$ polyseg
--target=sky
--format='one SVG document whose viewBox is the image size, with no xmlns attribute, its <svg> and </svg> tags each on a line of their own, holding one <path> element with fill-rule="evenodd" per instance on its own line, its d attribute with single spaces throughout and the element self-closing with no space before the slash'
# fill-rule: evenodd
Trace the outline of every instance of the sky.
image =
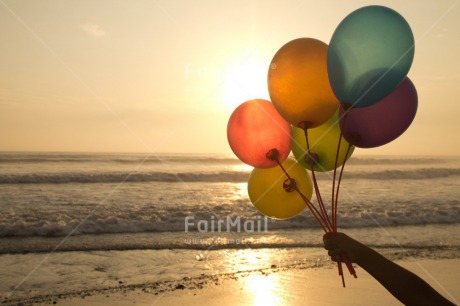
<svg viewBox="0 0 460 306">
<path fill-rule="evenodd" d="M 226 136 L 227 121 L 234 108 L 244 101 L 256 98 L 269 99 L 266 82 L 266 75 L 271 59 L 279 48 L 289 41 L 301 37 L 312 37 L 328 43 L 337 25 L 351 12 L 366 5 L 379 4 L 395 9 L 407 20 L 415 36 L 415 57 L 408 75 L 418 90 L 419 106 L 415 120 L 406 132 L 393 142 L 378 148 L 357 150 L 354 154 L 429 155 L 460 155 L 459 131 L 460 93 L 460 1 L 449 0 L 427 1 L 280 1 L 142 0 L 134 1 L 44 0 L 38 1 L 0 0 L 0 151 L 146 152 L 209 153 L 231 153 Z"/>
</svg>

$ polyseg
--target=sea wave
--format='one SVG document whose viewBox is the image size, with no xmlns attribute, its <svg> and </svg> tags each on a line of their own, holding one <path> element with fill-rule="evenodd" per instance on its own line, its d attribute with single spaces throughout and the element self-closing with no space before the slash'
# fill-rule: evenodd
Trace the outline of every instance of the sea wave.
<svg viewBox="0 0 460 306">
<path fill-rule="evenodd" d="M 243 163 L 234 156 L 224 155 L 204 155 L 198 154 L 194 155 L 170 154 L 172 155 L 140 154 L 54 154 L 22 154 L 0 153 L 0 164 L 31 164 L 38 163 L 42 164 L 51 163 L 78 163 L 76 164 L 85 163 L 124 164 L 157 164 L 180 163 L 222 164 L 226 164 L 230 165 L 237 164 L 241 164 Z"/>
<path fill-rule="evenodd" d="M 81 214 L 77 215 L 62 212 L 58 214 L 39 212 L 20 215 L 4 215 L 0 220 L 0 237 L 53 236 L 118 233 L 172 232 L 262 232 L 283 229 L 320 228 L 317 222 L 311 214 L 302 214 L 287 220 L 274 220 L 257 214 L 253 211 L 249 212 L 242 211 L 236 212 L 230 206 L 209 208 L 205 206 L 198 206 L 186 212 L 174 210 L 173 208 L 163 210 L 159 212 L 155 209 L 134 212 L 122 211 L 94 210 L 91 215 L 87 216 Z M 370 208 L 357 210 L 343 211 L 339 213 L 340 227 L 346 229 L 380 227 L 395 227 L 411 225 L 444 224 L 460 224 L 460 209 L 458 200 L 436 205 L 434 210 L 431 206 L 419 204 L 408 207 L 404 205 L 396 208 L 383 210 Z"/>
<path fill-rule="evenodd" d="M 448 158 L 424 157 L 418 157 L 414 158 L 406 157 L 391 157 L 387 158 L 383 157 L 375 158 L 377 157 L 358 157 L 353 156 L 347 163 L 351 164 L 360 165 L 412 165 L 435 164 L 442 164 L 448 162 Z"/>
<path fill-rule="evenodd" d="M 460 168 L 419 168 L 421 169 L 403 170 L 388 170 L 372 172 L 352 172 L 354 171 L 345 172 L 344 176 L 347 179 L 370 179 L 381 180 L 404 179 L 426 179 L 447 177 L 452 176 L 456 176 L 460 175 Z"/>
<path fill-rule="evenodd" d="M 138 172 L 134 173 L 124 172 L 92 172 L 70 173 L 48 173 L 26 174 L 0 174 L 0 184 L 54 184 L 77 183 L 108 183 L 131 182 L 247 182 L 250 171 L 226 171 L 204 172 L 154 172 Z M 456 176 L 460 176 L 460 168 L 422 168 L 424 169 L 402 170 L 388 170 L 371 172 L 357 171 L 345 171 L 344 178 L 348 180 L 355 179 L 388 180 L 400 179 L 413 180 L 429 179 Z M 322 173 L 318 173 L 318 179 L 330 179 L 329 175 Z"/>
<path fill-rule="evenodd" d="M 94 173 L 55 173 L 33 174 L 22 174 L 0 175 L 0 184 L 54 184 L 77 183 L 108 183 L 131 182 L 243 182 L 248 180 L 248 172 L 226 171 L 222 172 L 203 172 L 199 173 L 187 172 L 179 173 L 157 172 L 136 173 L 122 172 Z"/>
<path fill-rule="evenodd" d="M 4 152 L 0 154 L 0 164 L 14 164 L 19 163 L 23 164 L 34 163 L 38 163 L 42 164 L 49 163 L 91 163 L 120 164 L 141 164 L 176 163 L 226 164 L 230 165 L 239 164 L 243 164 L 234 154 L 173 154 L 135 153 L 131 154 L 125 153 L 22 153 Z M 459 160 L 451 157 L 372 157 L 354 156 L 347 162 L 351 165 L 406 165 L 443 164 L 452 161 L 457 161 Z"/>
<path fill-rule="evenodd" d="M 62 237 L 31 237 L 19 239 L 11 238 L 2 238 L 9 241 L 9 245 L 0 245 L 0 254 L 15 254 L 52 252 L 101 251 L 151 250 L 226 250 L 230 249 L 239 250 L 278 249 L 309 248 L 323 248 L 323 244 L 318 242 L 306 241 L 265 242 L 264 238 L 255 239 L 236 235 L 224 235 L 220 232 L 219 237 L 214 238 L 195 236 L 179 239 L 154 242 L 151 241 L 158 237 L 151 234 L 127 234 L 87 235 L 82 240 L 80 236 L 71 236 L 63 243 Z M 426 258 L 431 256 L 437 259 L 459 258 L 460 246 L 453 244 L 425 244 L 419 245 L 411 243 L 367 243 L 369 247 L 379 248 L 386 257 L 393 260 L 420 256 Z M 194 255 L 197 261 L 205 260 L 205 256 Z M 318 268 L 320 263 L 316 257 L 315 264 Z M 283 235 L 283 230 L 276 233 Z M 57 251 L 55 245 L 59 245 Z M 321 237 L 320 234 L 314 237 Z"/>
</svg>

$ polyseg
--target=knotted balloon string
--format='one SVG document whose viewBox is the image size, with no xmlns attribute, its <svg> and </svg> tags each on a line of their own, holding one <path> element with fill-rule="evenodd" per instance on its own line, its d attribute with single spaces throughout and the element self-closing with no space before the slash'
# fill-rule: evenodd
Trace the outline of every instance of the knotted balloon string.
<svg viewBox="0 0 460 306">
<path fill-rule="evenodd" d="M 311 125 L 307 122 L 302 122 L 297 125 L 304 131 L 306 141 L 308 162 L 310 164 L 311 168 L 313 184 L 319 207 L 320 207 L 321 213 L 329 231 L 333 231 L 333 225 L 326 210 L 325 206 L 320 193 L 319 186 L 317 182 L 314 166 L 318 161 L 318 156 L 310 151 L 310 146 L 308 136 L 308 127 Z"/>
<path fill-rule="evenodd" d="M 352 146 L 350 142 L 348 145 L 347 150 L 343 161 L 338 179 L 337 185 L 337 189 L 335 190 L 335 185 L 337 169 L 338 162 L 341 142 L 343 135 L 342 129 L 340 129 L 340 133 L 338 141 L 335 163 L 334 170 L 333 180 L 332 195 L 332 210 L 333 228 L 333 232 L 337 234 L 337 223 L 338 199 L 339 195 L 340 185 L 345 165 Z M 341 256 L 348 269 L 350 274 L 357 278 L 357 276 L 350 259 L 346 253 L 342 253 Z M 345 126 L 348 112 L 351 107 L 346 107 L 343 122 Z M 338 261 L 339 270 L 342 270 L 341 263 L 342 262 Z M 345 287 L 344 279 L 342 274 L 342 279 L 344 287 Z M 334 192 L 336 193 L 334 197 Z"/>
<path fill-rule="evenodd" d="M 304 194 L 300 190 L 297 185 L 296 181 L 290 176 L 279 160 L 279 153 L 275 147 L 266 153 L 266 158 L 276 162 L 288 179 L 283 182 L 283 187 L 285 191 L 290 192 L 295 191 L 299 194 L 306 204 L 307 208 L 308 207 L 318 223 L 326 233 L 330 232 L 330 228 L 327 225 L 327 223 L 322 215 L 318 210 Z"/>
<path fill-rule="evenodd" d="M 346 253 L 342 253 L 341 256 L 348 269 L 350 274 L 353 275 L 354 278 L 358 278 L 355 270 L 351 262 L 351 260 Z"/>
<path fill-rule="evenodd" d="M 352 145 L 353 144 L 349 143 L 348 146 L 344 160 L 342 165 L 341 168 L 338 180 L 336 192 L 335 197 L 335 202 L 336 204 L 334 208 L 334 217 L 335 221 L 334 225 L 335 227 L 334 229 L 336 233 L 337 231 L 337 206 L 339 195 L 340 186 L 344 169 L 346 161 L 347 161 L 347 156 L 349 155 Z"/>
<path fill-rule="evenodd" d="M 308 162 L 310 163 L 314 186 L 315 191 L 321 211 L 328 225 L 329 233 L 337 233 L 337 213 L 338 193 L 342 176 L 343 175 L 344 165 L 351 148 L 351 144 L 348 146 L 344 161 L 341 169 L 337 185 L 337 192 L 335 192 L 335 185 L 337 173 L 337 168 L 342 136 L 342 131 L 340 134 L 337 149 L 335 161 L 333 182 L 332 193 L 331 197 L 332 197 L 331 213 L 332 223 L 329 218 L 323 201 L 321 195 L 317 181 L 314 168 L 315 163 L 318 163 L 318 156 L 311 152 L 308 135 L 308 123 L 303 122 L 298 125 L 304 131 L 306 142 Z M 342 266 L 342 261 L 345 263 L 351 275 L 357 278 L 356 273 L 347 254 L 342 254 L 341 259 L 337 261 L 338 271 L 342 279 L 343 286 L 345 287 L 345 281 Z"/>
<path fill-rule="evenodd" d="M 332 189 L 332 205 L 331 203 L 332 209 L 332 216 L 333 230 L 335 234 L 337 231 L 337 208 L 338 204 L 335 200 L 335 185 L 336 177 L 338 162 L 340 147 L 343 134 L 341 128 L 340 131 L 337 148 L 335 161 L 334 168 L 333 178 Z M 347 156 L 345 154 L 345 161 Z"/>
<path fill-rule="evenodd" d="M 283 188 L 286 192 L 290 192 L 295 191 L 299 194 L 306 204 L 318 223 L 326 234 L 334 233 L 333 228 L 335 228 L 331 224 L 323 204 L 321 201 L 323 207 L 322 209 L 320 204 L 321 212 L 317 209 L 309 199 L 300 191 L 294 178 L 291 177 L 279 160 L 279 151 L 275 148 L 266 153 L 266 158 L 276 162 L 281 169 L 283 171 L 287 178 L 283 183 Z M 345 281 L 342 266 L 342 259 L 346 265 L 349 271 L 355 278 L 357 277 L 350 260 L 346 254 L 341 254 L 341 260 L 337 261 L 339 274 L 341 276 L 342 280 L 343 287 L 345 287 Z M 314 180 L 315 184 L 315 189 L 318 193 L 319 199 L 321 199 L 318 186 L 315 178 Z"/>
<path fill-rule="evenodd" d="M 335 160 L 333 177 L 332 190 L 332 214 L 333 230 L 335 234 L 337 231 L 337 216 L 338 200 L 338 196 L 335 196 L 335 186 L 337 170 L 339 155 L 343 133 L 342 129 L 340 129 L 340 133 L 339 135 L 337 147 Z M 340 182 L 344 167 L 349 151 L 347 151 L 347 153 L 344 157 L 344 160 L 342 164 L 339 181 L 337 185 L 337 193 L 338 193 Z M 347 109 L 344 115 L 344 125 L 345 123 L 348 109 Z M 335 124 L 339 124 L 337 121 Z M 349 150 L 350 149 L 350 145 L 348 149 Z"/>
<path fill-rule="evenodd" d="M 345 287 L 345 280 L 343 272 L 342 263 L 341 265 L 341 260 L 338 260 L 337 263 L 339 276 L 341 276 L 343 287 Z"/>
<path fill-rule="evenodd" d="M 352 146 L 350 142 L 349 144 L 341 167 L 337 185 L 337 189 L 335 189 L 336 175 L 340 149 L 343 136 L 343 132 L 340 128 L 340 133 L 338 141 L 335 162 L 333 178 L 332 193 L 332 215 L 334 230 L 334 232 L 337 232 L 337 219 L 338 201 L 338 197 L 340 186 L 341 180 L 346 162 Z M 353 108 L 349 105 L 343 104 L 345 112 L 343 116 L 343 126 L 345 126 L 349 110 Z M 337 121 L 336 124 L 340 124 Z M 334 195 L 335 192 L 335 197 Z"/>
</svg>

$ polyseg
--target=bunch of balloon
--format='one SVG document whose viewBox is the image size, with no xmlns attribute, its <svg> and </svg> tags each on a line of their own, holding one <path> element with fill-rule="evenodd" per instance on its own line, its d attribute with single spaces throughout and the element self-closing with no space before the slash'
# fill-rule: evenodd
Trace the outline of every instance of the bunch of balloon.
<svg viewBox="0 0 460 306">
<path fill-rule="evenodd" d="M 389 8 L 382 6 L 373 5 L 361 8 L 349 14 L 338 26 L 334 32 L 330 42 L 327 57 L 327 68 L 331 87 L 340 104 L 338 119 L 340 128 L 336 162 L 339 155 L 341 143 L 348 142 L 348 149 L 340 173 L 334 200 L 334 188 L 336 173 L 334 168 L 334 178 L 332 192 L 332 214 L 333 224 L 337 227 L 337 212 L 338 196 L 343 169 L 350 147 L 370 148 L 383 145 L 399 137 L 411 124 L 416 114 L 418 101 L 415 87 L 407 77 L 414 58 L 414 38 L 410 27 L 406 20 L 397 12 Z"/>
<path fill-rule="evenodd" d="M 340 102 L 339 118 L 341 133 L 348 143 L 354 146 L 362 148 L 371 148 L 383 145 L 392 141 L 404 133 L 411 124 L 417 111 L 418 101 L 416 89 L 407 76 L 414 58 L 414 37 L 408 22 L 398 13 L 388 7 L 374 5 L 361 8 L 348 15 L 338 26 L 334 32 L 329 45 L 327 64 L 328 73 L 332 90 Z"/>
<path fill-rule="evenodd" d="M 272 102 L 259 99 L 244 102 L 232 114 L 228 122 L 227 135 L 230 146 L 235 154 L 244 162 L 254 167 L 248 182 L 249 199 L 262 214 L 278 219 L 288 219 L 298 214 L 307 206 L 326 235 L 337 234 L 338 222 L 337 217 L 340 186 L 346 162 L 354 152 L 355 147 L 370 148 L 385 144 L 399 137 L 413 121 L 417 108 L 417 94 L 414 86 L 407 76 L 414 57 L 414 39 L 411 29 L 403 17 L 393 10 L 382 6 L 367 6 L 352 12 L 339 25 L 333 34 L 329 45 L 312 38 L 301 38 L 290 41 L 280 48 L 271 61 L 268 73 L 268 91 Z M 315 172 L 333 171 L 330 212 L 320 191 Z M 351 273 L 356 279 L 356 273 L 347 254 L 342 254 L 338 264 L 339 274 L 345 287 L 342 261 Z M 316 205 L 310 200 L 314 190 L 316 197 Z M 296 161 L 288 158 L 291 148 Z"/>
</svg>

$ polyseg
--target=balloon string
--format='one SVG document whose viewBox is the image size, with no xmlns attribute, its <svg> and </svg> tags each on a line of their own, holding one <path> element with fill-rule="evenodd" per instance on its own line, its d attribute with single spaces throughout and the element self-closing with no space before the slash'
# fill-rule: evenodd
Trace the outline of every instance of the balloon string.
<svg viewBox="0 0 460 306">
<path fill-rule="evenodd" d="M 337 149 L 335 163 L 333 179 L 332 196 L 332 210 L 333 228 L 334 232 L 337 232 L 337 220 L 338 200 L 341 181 L 344 169 L 349 153 L 351 149 L 352 145 L 349 143 L 341 168 L 337 184 L 337 190 L 334 197 L 335 184 L 337 167 L 342 137 L 343 135 L 342 129 L 340 129 L 340 134 Z M 349 258 L 346 254 L 342 254 L 343 260 L 348 269 L 350 274 L 357 278 L 357 276 Z M 338 266 L 339 274 L 341 275 L 343 287 L 345 287 L 345 283 L 342 266 L 342 260 L 338 260 Z M 346 110 L 344 117 L 343 124 L 345 124 L 348 112 Z"/>
<path fill-rule="evenodd" d="M 337 232 L 337 220 L 338 200 L 338 195 L 334 196 L 337 168 L 338 161 L 341 143 L 341 141 L 343 137 L 343 129 L 340 129 L 340 133 L 338 143 L 335 162 L 333 178 L 332 191 L 332 215 L 334 230 L 334 232 Z M 340 176 L 342 176 L 342 174 L 345 162 L 347 158 L 350 149 L 350 145 L 347 150 L 347 154 L 345 156 L 344 161 L 342 165 Z M 348 109 L 345 109 L 345 111 L 343 119 L 343 125 L 345 125 L 348 113 Z M 340 179 L 339 177 L 339 182 L 337 188 L 337 194 L 338 192 L 340 183 Z"/>
<path fill-rule="evenodd" d="M 354 278 L 357 278 L 357 276 L 350 259 L 346 253 L 342 253 L 341 255 L 350 273 L 350 274 L 354 276 Z"/>
<path fill-rule="evenodd" d="M 306 139 L 307 151 L 309 161 L 308 161 L 311 167 L 312 177 L 313 177 L 314 187 L 318 202 L 319 202 L 321 206 L 324 206 L 323 203 L 321 195 L 319 191 L 319 187 L 317 183 L 317 182 L 313 165 L 315 161 L 312 159 L 314 158 L 312 154 L 311 154 L 309 142 L 307 129 L 304 129 L 305 139 Z"/>
<path fill-rule="evenodd" d="M 335 185 L 337 169 L 338 160 L 341 143 L 342 135 L 342 130 L 340 133 L 338 142 L 336 155 L 334 169 L 333 177 L 332 192 L 332 206 L 331 204 L 332 210 L 332 220 L 334 232 L 337 232 L 337 228 L 336 224 L 337 222 L 335 213 L 334 213 L 337 209 L 337 203 L 335 203 Z"/>
<path fill-rule="evenodd" d="M 335 220 L 334 227 L 335 225 L 334 231 L 337 232 L 337 211 L 340 186 L 343 173 L 346 162 L 352 146 L 349 142 L 348 146 L 341 169 L 339 176 L 338 181 L 335 198 L 335 205 L 333 213 L 333 220 Z"/>
<path fill-rule="evenodd" d="M 277 164 L 281 167 L 282 170 L 289 180 L 293 180 L 292 179 L 288 173 L 285 169 L 280 162 L 278 158 L 276 160 Z"/>
<path fill-rule="evenodd" d="M 323 202 L 319 188 L 316 177 L 313 163 L 314 163 L 312 155 L 310 150 L 310 146 L 309 142 L 307 129 L 305 128 L 304 130 L 307 148 L 308 157 L 310 162 L 311 169 L 313 182 L 314 184 L 314 188 L 317 199 L 321 212 L 322 216 L 325 221 L 325 223 L 329 230 L 332 231 L 333 227 L 333 226 L 330 219 Z"/>
<path fill-rule="evenodd" d="M 345 282 L 344 275 L 342 267 L 342 263 L 341 260 L 339 260 L 337 261 L 338 271 L 339 275 L 341 276 L 343 287 L 345 287 Z"/>
<path fill-rule="evenodd" d="M 317 209 L 311 202 L 298 188 L 299 187 L 295 187 L 295 189 L 305 202 L 318 223 L 321 226 L 325 233 L 329 233 L 330 232 L 330 228 L 328 228 L 326 222 L 326 228 L 324 224 L 323 226 L 324 219 L 321 215 Z M 322 223 L 321 221 L 322 219 L 323 221 Z"/>
<path fill-rule="evenodd" d="M 331 230 L 327 225 L 327 224 L 323 217 L 319 212 L 317 209 L 305 195 L 298 189 L 297 185 L 293 185 L 295 186 L 294 188 L 304 201 L 308 207 L 318 223 L 326 233 L 330 232 Z M 275 159 L 275 160 L 285 174 L 289 180 L 294 181 L 285 169 L 280 162 L 278 158 Z M 327 227 L 327 230 L 324 225 L 325 223 Z"/>
<path fill-rule="evenodd" d="M 333 228 L 328 214 L 327 213 L 320 194 L 319 189 L 317 182 L 316 175 L 315 177 L 314 171 L 312 171 L 312 175 L 314 186 L 315 191 L 319 205 L 320 208 L 320 212 L 319 213 L 324 221 L 328 229 L 332 232 Z"/>
<path fill-rule="evenodd" d="M 320 194 L 319 189 L 316 178 L 314 172 L 315 171 L 312 171 L 312 175 L 314 186 L 315 192 L 318 202 L 320 210 L 320 212 L 319 212 L 326 225 L 330 232 L 331 230 L 332 232 L 332 225 L 329 217 L 326 211 Z"/>
</svg>

